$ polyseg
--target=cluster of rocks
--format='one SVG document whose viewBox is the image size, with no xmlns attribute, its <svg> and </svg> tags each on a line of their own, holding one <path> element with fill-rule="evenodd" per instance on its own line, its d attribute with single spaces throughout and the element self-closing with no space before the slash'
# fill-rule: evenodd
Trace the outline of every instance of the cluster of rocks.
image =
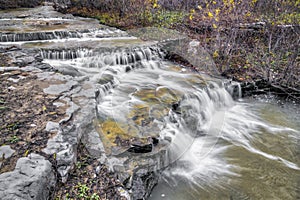
<svg viewBox="0 0 300 200">
<path fill-rule="evenodd" d="M 44 82 L 44 93 L 56 96 L 57 98 L 53 103 L 59 109 L 65 109 L 65 117 L 57 122 L 49 121 L 45 128 L 47 132 L 55 134 L 55 136 L 49 140 L 46 148 L 38 154 L 32 154 L 26 155 L 18 160 L 15 169 L 11 172 L 2 173 L 0 176 L 0 186 L 1 184 L 0 195 L 0 199 L 48 199 L 50 192 L 52 192 L 55 185 L 58 180 L 56 174 L 58 172 L 64 181 L 67 179 L 67 174 L 76 161 L 76 154 L 78 145 L 84 132 L 88 131 L 87 127 L 91 125 L 95 114 L 93 100 L 95 102 L 93 86 L 86 82 L 80 78 L 74 79 L 73 77 L 55 73 L 54 69 L 48 64 L 41 63 L 41 59 L 38 51 L 35 52 L 30 50 L 14 48 L 4 48 L 0 49 L 12 58 L 10 65 L 1 67 L 0 71 L 2 74 L 18 70 L 37 75 L 39 81 Z M 2 162 L 8 159 L 16 151 L 7 146 L 2 146 L 0 150 Z M 53 166 L 47 159 L 48 156 L 55 156 L 56 166 Z M 84 87 L 91 89 L 82 89 Z"/>
<path fill-rule="evenodd" d="M 0 174 L 0 199 L 47 199 L 59 180 L 66 184 L 70 172 L 74 169 L 78 154 L 80 142 L 84 144 L 91 157 L 95 158 L 100 165 L 105 165 L 114 172 L 120 183 L 115 189 L 115 193 L 127 199 L 144 199 L 148 197 L 154 186 L 158 181 L 160 170 L 167 166 L 168 162 L 165 144 L 171 142 L 170 138 L 160 139 L 157 135 L 139 139 L 133 138 L 123 139 L 115 137 L 113 142 L 118 148 L 112 148 L 114 152 L 110 156 L 100 136 L 102 132 L 97 129 L 97 119 L 102 118 L 97 115 L 97 102 L 100 91 L 96 84 L 87 76 L 80 72 L 72 66 L 67 64 L 56 67 L 43 62 L 43 58 L 64 60 L 77 58 L 82 55 L 75 50 L 83 43 L 95 48 L 100 42 L 93 42 L 83 41 L 76 43 L 69 42 L 56 43 L 46 42 L 42 44 L 36 43 L 22 43 L 17 47 L 13 45 L 3 39 L 0 45 L 0 53 L 8 57 L 9 62 L 0 67 L 0 72 L 6 73 L 15 70 L 25 71 L 36 75 L 38 81 L 42 82 L 43 93 L 58 97 L 52 101 L 56 107 L 65 111 L 64 117 L 58 121 L 48 121 L 45 130 L 54 136 L 47 140 L 47 145 L 41 152 L 25 155 L 17 161 L 17 165 L 13 171 Z M 198 57 L 208 57 L 207 52 L 198 48 L 199 44 L 194 41 L 189 41 L 186 46 L 176 49 L 166 40 L 160 42 L 167 51 L 174 50 L 173 54 L 182 54 L 189 52 L 188 62 L 195 61 L 194 65 L 203 66 L 203 60 Z M 36 9 L 25 17 L 29 18 L 38 14 L 43 10 L 45 16 L 38 16 L 42 18 L 53 18 L 62 15 L 57 13 L 50 7 Z M 116 29 L 98 25 L 96 20 L 90 20 L 88 29 L 107 29 L 107 34 L 122 36 L 126 36 Z M 144 116 L 134 115 L 131 119 L 145 128 L 147 124 L 153 123 L 153 119 Z M 132 54 L 126 53 L 136 61 L 153 56 L 153 52 L 146 51 L 143 53 L 137 50 Z M 61 24 L 55 24 L 59 27 L 67 24 L 72 28 L 77 23 L 85 23 L 82 18 L 78 19 L 72 16 L 68 16 L 68 20 L 64 20 Z M 5 160 L 14 152 L 7 145 L 0 149 L 0 153 Z M 46 40 L 45 31 L 35 32 L 33 40 Z M 175 113 L 179 113 L 179 102 L 172 102 L 167 104 Z M 205 61 L 207 70 L 218 74 L 213 63 Z M 63 5 L 69 5 L 69 0 L 55 2 Z M 20 40 L 28 37 L 22 37 L 22 31 L 18 31 Z M 101 49 L 106 50 L 112 46 L 109 42 L 106 47 Z M 48 28 L 46 22 L 38 27 Z M 10 38 L 14 38 L 14 32 L 10 31 Z M 63 39 L 75 36 L 71 35 L 64 35 Z M 172 32 L 175 41 L 179 36 Z M 97 39 L 104 32 L 98 31 Z M 84 54 L 93 55 L 88 49 Z M 138 35 L 145 30 L 131 34 Z M 126 66 L 120 58 L 120 65 Z M 35 28 L 37 24 L 33 26 L 27 26 L 31 29 Z M 104 79 L 102 86 L 108 82 Z M 7 24 L 2 25 L 8 28 Z M 126 72 L 131 70 L 126 68 Z M 55 160 L 51 164 L 50 160 Z M 52 45 L 56 47 L 51 49 Z"/>
<path fill-rule="evenodd" d="M 45 137 L 47 146 L 38 152 L 32 153 L 25 152 L 23 155 L 18 155 L 19 158 L 13 171 L 5 172 L 0 175 L 0 199 L 49 199 L 53 192 L 58 182 L 67 183 L 69 172 L 74 169 L 77 160 L 79 144 L 83 143 L 91 156 L 98 160 L 99 165 L 107 165 L 110 170 L 115 172 L 118 178 L 122 184 L 114 189 L 116 194 L 125 198 L 141 199 L 149 196 L 152 189 L 158 180 L 157 171 L 161 166 L 165 166 L 163 162 L 165 154 L 164 151 L 153 152 L 142 157 L 129 155 L 125 156 L 123 160 L 119 161 L 116 158 L 108 159 L 98 132 L 95 127 L 97 89 L 94 83 L 88 77 L 83 75 L 70 66 L 60 68 L 56 68 L 48 64 L 43 62 L 43 55 L 33 42 L 26 46 L 25 36 L 19 43 L 13 44 L 17 41 L 1 41 L 0 48 L 1 58 L 3 61 L 0 68 L 1 75 L 16 71 L 24 72 L 35 75 L 37 79 L 31 81 L 38 81 L 44 93 L 56 97 L 51 100 L 53 105 L 59 109 L 63 109 L 65 113 L 62 119 L 46 122 L 45 130 L 51 137 Z M 152 152 L 152 145 L 157 144 L 159 140 L 152 138 L 150 142 L 144 145 L 137 142 L 133 143 L 128 148 L 127 154 L 146 153 Z M 4 146 L 0 148 L 1 164 L 7 161 L 11 155 L 18 153 L 17 149 L 12 149 L 8 146 Z M 56 13 L 50 7 L 45 10 L 44 10 L 46 17 L 55 17 Z M 36 15 L 35 10 L 28 10 L 27 12 L 21 11 L 29 18 Z M 4 22 L 0 26 L 7 28 L 9 22 Z M 109 33 L 113 34 L 116 29 L 110 27 Z M 106 174 L 100 174 L 99 176 L 105 179 Z M 40 12 L 42 8 L 37 8 L 36 12 Z M 134 166 L 143 160 L 138 167 Z M 14 31 L 9 32 L 13 37 Z M 10 13 L 10 19 L 14 15 Z M 22 31 L 16 34 L 22 35 Z M 48 16 L 51 12 L 53 16 Z M 42 36 L 40 40 L 45 40 Z M 34 40 L 39 40 L 39 38 L 34 38 Z M 8 33 L 4 31 L 3 35 Z"/>
</svg>

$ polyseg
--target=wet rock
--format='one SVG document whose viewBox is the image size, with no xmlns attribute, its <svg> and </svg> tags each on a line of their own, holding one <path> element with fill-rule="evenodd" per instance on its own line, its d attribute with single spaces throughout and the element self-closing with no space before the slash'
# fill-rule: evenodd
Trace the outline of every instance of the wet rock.
<svg viewBox="0 0 300 200">
<path fill-rule="evenodd" d="M 158 175 L 154 172 L 147 172 L 149 173 L 141 174 L 137 175 L 133 177 L 132 186 L 134 188 L 132 195 L 133 199 L 145 199 L 149 197 L 153 187 L 157 184 L 158 180 Z"/>
<path fill-rule="evenodd" d="M 158 139 L 154 137 L 152 137 L 152 142 L 155 147 L 159 142 L 159 139 Z"/>
<path fill-rule="evenodd" d="M 199 137 L 206 136 L 207 134 L 205 131 L 201 130 L 197 130 L 196 136 Z"/>
<path fill-rule="evenodd" d="M 104 74 L 102 75 L 101 76 L 101 77 L 98 81 L 99 84 L 103 85 L 109 83 L 111 83 L 112 85 L 114 78 L 112 75 L 108 74 Z"/>
<path fill-rule="evenodd" d="M 228 83 L 226 83 L 225 88 L 231 95 L 234 100 L 236 100 L 240 98 L 241 98 L 242 94 L 241 84 L 240 86 L 240 84 L 236 82 L 228 81 Z"/>
<path fill-rule="evenodd" d="M 131 66 L 126 66 L 125 71 L 126 72 L 132 71 L 130 70 L 132 69 Z"/>
<path fill-rule="evenodd" d="M 27 157 L 20 158 L 17 162 L 15 170 L 11 172 L 4 173 L 0 175 L 0 199 L 5 200 L 9 200 L 14 199 L 19 200 L 23 199 L 30 200 L 41 200 L 49 198 L 50 191 L 52 191 L 55 185 L 55 176 L 52 167 L 51 163 L 41 156 L 36 154 L 31 154 Z"/>
<path fill-rule="evenodd" d="M 64 65 L 62 66 L 58 68 L 57 67 L 57 71 L 58 71 L 64 75 L 69 75 L 73 77 L 80 76 L 82 76 L 82 74 L 78 71 L 79 70 L 71 66 L 67 65 Z"/>
<path fill-rule="evenodd" d="M 133 144 L 132 144 L 130 148 L 129 147 L 128 152 L 137 153 L 148 153 L 152 151 L 152 144 L 141 145 Z"/>
<path fill-rule="evenodd" d="M 171 143 L 172 141 L 172 137 L 168 136 L 166 136 L 165 135 L 164 140 L 167 141 Z"/>
<path fill-rule="evenodd" d="M 14 64 L 16 64 L 18 66 L 22 67 L 32 63 L 36 60 L 35 59 L 33 56 L 26 56 L 28 57 L 23 57 L 15 61 Z"/>
<path fill-rule="evenodd" d="M 149 196 L 154 186 L 157 184 L 159 176 L 160 170 L 167 166 L 169 164 L 167 160 L 167 153 L 163 146 L 157 148 L 155 153 L 153 150 L 151 153 L 143 154 L 136 154 L 126 153 L 120 157 L 117 158 L 113 157 L 108 157 L 109 165 L 113 167 L 114 171 L 117 175 L 118 178 L 123 184 L 129 192 L 131 199 L 147 199 Z M 122 162 L 120 162 L 120 158 L 122 158 Z"/>
<path fill-rule="evenodd" d="M 12 81 L 10 82 L 18 83 L 20 79 L 8 78 L 7 80 Z"/>
<path fill-rule="evenodd" d="M 25 18 L 26 18 L 30 16 L 31 15 L 26 14 L 22 14 L 15 17 L 18 18 L 22 18 L 20 19 Z"/>
<path fill-rule="evenodd" d="M 54 71 L 55 69 L 50 65 L 46 63 L 38 63 L 35 65 L 33 66 L 41 70 L 46 71 Z"/>
<path fill-rule="evenodd" d="M 172 104 L 171 109 L 172 107 L 172 111 L 178 114 L 181 114 L 180 107 L 180 102 L 175 102 L 177 103 Z"/>
</svg>

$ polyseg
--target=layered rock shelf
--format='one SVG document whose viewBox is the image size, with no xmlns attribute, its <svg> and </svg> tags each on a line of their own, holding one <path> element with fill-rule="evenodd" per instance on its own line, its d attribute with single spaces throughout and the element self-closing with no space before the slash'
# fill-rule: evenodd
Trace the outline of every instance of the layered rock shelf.
<svg viewBox="0 0 300 200">
<path fill-rule="evenodd" d="M 20 108 L 9 105 L 10 93 L 27 91 L 23 101 L 18 103 L 28 114 L 32 114 L 32 122 L 26 121 L 20 125 L 16 122 L 9 124 L 2 120 L 2 128 L 10 139 L 1 141 L 1 145 L 5 145 L 0 150 L 2 155 L 1 166 L 5 168 L 0 176 L 0 199 L 53 199 L 56 192 L 66 195 L 59 186 L 67 185 L 72 172 L 82 164 L 78 160 L 82 151 L 87 151 L 92 163 L 87 164 L 93 180 L 101 182 L 99 188 L 92 188 L 95 195 L 120 199 L 144 199 L 149 197 L 151 191 L 158 181 L 160 172 L 178 158 L 189 145 L 190 140 L 181 144 L 181 138 L 191 138 L 192 132 L 197 133 L 193 136 L 198 137 L 197 127 L 206 122 L 210 115 L 204 108 L 190 106 L 190 101 L 207 102 L 214 106 L 224 106 L 227 102 L 220 100 L 229 99 L 227 103 L 231 104 L 230 91 L 238 98 L 240 94 L 239 85 L 225 84 L 221 80 L 202 74 L 194 73 L 195 70 L 168 61 L 166 57 L 169 52 L 176 49 L 168 40 L 161 41 L 153 40 L 146 42 L 121 30 L 99 24 L 96 20 L 76 17 L 55 12 L 51 6 L 43 6 L 35 8 L 7 11 L 0 11 L 0 43 L 1 63 L 0 72 L 6 96 L 0 103 L 11 121 L 15 116 L 13 110 Z M 188 59 L 201 55 L 201 62 L 210 59 L 203 49 L 199 52 L 192 41 L 185 46 L 181 45 L 181 50 L 190 52 Z M 201 119 L 188 113 L 202 108 Z M 207 65 L 195 63 L 208 69 L 215 68 L 210 61 Z M 171 40 L 176 43 L 185 39 L 184 37 L 176 37 Z M 32 86 L 31 91 L 25 88 Z M 35 141 L 36 136 L 39 140 Z"/>
</svg>

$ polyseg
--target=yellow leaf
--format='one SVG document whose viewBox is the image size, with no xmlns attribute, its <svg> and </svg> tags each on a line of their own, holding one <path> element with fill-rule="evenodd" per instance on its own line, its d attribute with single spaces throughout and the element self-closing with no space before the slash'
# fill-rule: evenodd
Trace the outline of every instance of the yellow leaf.
<svg viewBox="0 0 300 200">
<path fill-rule="evenodd" d="M 258 0 L 252 0 L 252 4 L 255 4 L 257 1 Z"/>
<path fill-rule="evenodd" d="M 202 10 L 202 8 L 199 4 L 198 6 L 198 9 L 201 10 Z"/>
<path fill-rule="evenodd" d="M 219 57 L 218 51 L 216 50 L 213 54 L 214 59 L 215 58 Z"/>
<path fill-rule="evenodd" d="M 44 105 L 43 104 L 42 110 L 45 111 L 47 110 L 46 106 Z"/>
<path fill-rule="evenodd" d="M 218 25 L 214 24 L 212 25 L 214 29 L 217 29 L 217 26 Z"/>
<path fill-rule="evenodd" d="M 213 18 L 213 14 L 210 12 L 208 12 L 208 17 Z"/>
<path fill-rule="evenodd" d="M 24 154 L 24 157 L 27 157 L 29 153 L 29 150 L 26 150 Z"/>
</svg>

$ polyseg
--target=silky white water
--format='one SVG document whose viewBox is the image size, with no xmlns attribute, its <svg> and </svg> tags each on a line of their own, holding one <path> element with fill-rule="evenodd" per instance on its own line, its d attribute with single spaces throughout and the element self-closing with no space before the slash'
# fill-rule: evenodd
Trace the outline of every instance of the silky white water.
<svg viewBox="0 0 300 200">
<path fill-rule="evenodd" d="M 267 102 L 249 101 L 240 99 L 232 100 L 233 86 L 239 92 L 233 96 L 241 97 L 241 89 L 238 84 L 191 72 L 173 63 L 161 59 L 163 52 L 153 47 L 131 48 L 103 53 L 90 51 L 84 49 L 76 51 L 76 56 L 67 56 L 63 53 L 51 52 L 43 53 L 49 58 L 60 57 L 64 60 L 45 60 L 55 66 L 70 65 L 86 76 L 97 85 L 98 90 L 97 105 L 97 115 L 101 123 L 113 122 L 129 135 L 138 133 L 138 137 L 159 137 L 161 141 L 168 142 L 168 151 L 160 182 L 154 189 L 150 199 L 259 199 L 295 199 L 299 198 L 300 162 L 300 156 L 299 108 L 296 106 L 287 113 L 277 105 Z M 117 154 L 124 152 L 117 150 L 113 153 Z M 169 109 L 176 104 L 176 109 Z M 290 119 L 290 115 L 296 117 Z"/>
<path fill-rule="evenodd" d="M 160 183 L 154 190 L 150 199 L 295 199 L 299 198 L 300 168 L 299 169 L 300 160 L 299 149 L 300 151 L 299 110 L 297 106 L 291 105 L 294 109 L 279 108 L 279 105 L 262 102 L 252 101 L 250 102 L 236 102 L 226 108 L 220 120 L 220 111 L 215 113 L 209 129 L 206 130 L 207 135 L 198 138 L 194 140 L 189 149 L 174 165 L 165 170 L 163 177 Z"/>
</svg>

